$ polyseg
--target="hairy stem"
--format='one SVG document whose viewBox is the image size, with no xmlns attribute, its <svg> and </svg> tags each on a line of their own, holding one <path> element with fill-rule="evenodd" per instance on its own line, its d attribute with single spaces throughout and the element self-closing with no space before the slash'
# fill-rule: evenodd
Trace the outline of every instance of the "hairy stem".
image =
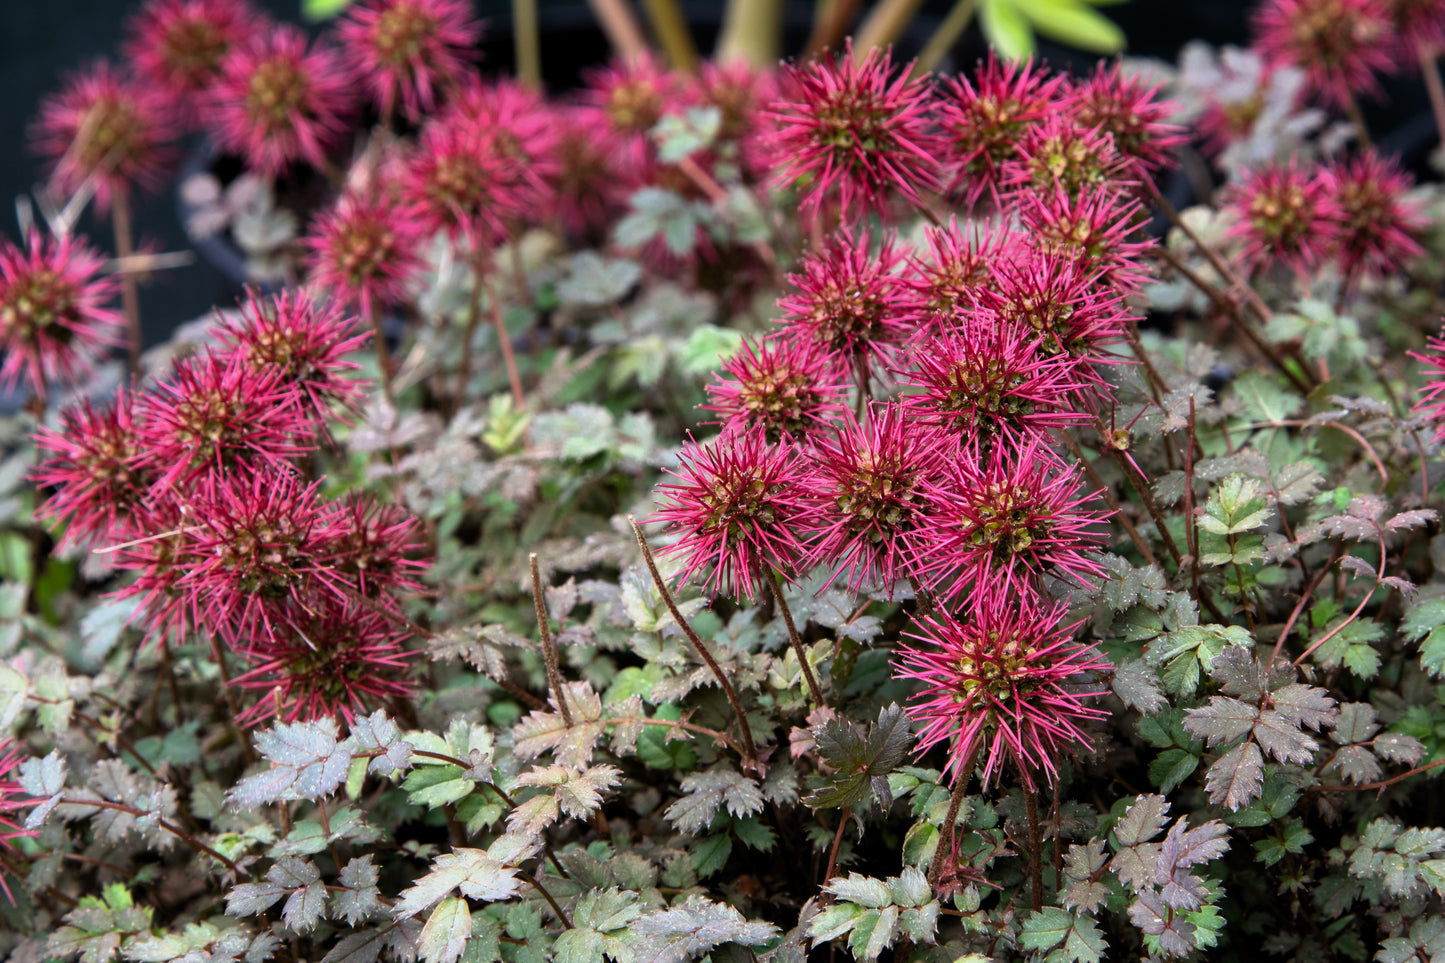
<svg viewBox="0 0 1445 963">
<path fill-rule="evenodd" d="M 1025 787 L 1024 792 L 1026 807 L 1032 908 L 1037 912 L 1043 909 L 1043 891 L 1040 823 L 1037 791 L 1031 788 Z"/>
<path fill-rule="evenodd" d="M 547 677 L 565 725 L 570 729 L 573 725 L 573 720 L 564 691 L 556 645 L 551 635 L 548 616 L 544 600 L 537 553 L 530 553 L 529 560 L 536 615 L 538 622 Z"/>
<path fill-rule="evenodd" d="M 840 849 L 843 836 L 852 814 L 851 806 L 845 806 L 839 813 L 839 823 L 831 845 L 828 863 L 824 875 L 824 883 L 832 879 L 836 871 L 837 859 Z"/>
<path fill-rule="evenodd" d="M 138 287 L 133 272 L 121 272 L 122 296 L 128 347 L 128 361 L 130 374 L 134 377 L 139 374 L 143 343 L 140 321 Z M 114 238 L 118 259 L 129 259 L 135 255 L 129 200 L 124 190 L 115 192 L 112 207 Z"/>
<path fill-rule="evenodd" d="M 653 554 L 642 530 L 634 516 L 628 514 L 627 519 L 632 528 L 650 574 L 655 585 L 678 626 L 710 669 L 722 688 L 737 717 L 743 748 L 743 762 L 746 769 L 755 773 L 758 767 L 757 752 L 743 706 L 731 683 L 704 643 L 679 609 L 671 592 L 657 567 Z"/>
<path fill-rule="evenodd" d="M 771 571 L 763 570 L 763 578 L 768 584 L 784 619 L 790 642 L 799 661 L 802 673 L 815 706 L 822 708 L 826 703 L 808 661 L 807 654 L 796 627 L 794 619 L 778 579 Z"/>
<path fill-rule="evenodd" d="M 956 849 L 956 828 L 957 818 L 970 781 L 975 763 L 982 746 L 982 739 L 976 741 L 964 763 L 958 770 L 951 793 L 949 803 L 940 832 L 938 844 L 928 874 L 929 883 L 936 887 L 945 866 Z"/>
</svg>

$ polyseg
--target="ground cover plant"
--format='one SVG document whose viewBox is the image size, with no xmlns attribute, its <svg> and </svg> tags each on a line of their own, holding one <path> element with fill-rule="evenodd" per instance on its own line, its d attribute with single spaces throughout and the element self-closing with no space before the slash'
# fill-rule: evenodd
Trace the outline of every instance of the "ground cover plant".
<svg viewBox="0 0 1445 963">
<path fill-rule="evenodd" d="M 39 108 L 33 144 L 54 174 L 0 244 L 0 381 L 30 400 L 0 424 L 8 450 L 0 472 L 0 951 L 13 961 L 487 961 L 1148 959 L 1428 960 L 1445 951 L 1445 832 L 1435 800 L 1445 740 L 1445 591 L 1438 511 L 1445 418 L 1445 192 L 1372 145 L 1362 102 L 1391 68 L 1437 91 L 1445 7 L 1432 1 L 1265 0 L 1249 50 L 1188 48 L 1179 67 L 1111 60 L 1072 74 L 1021 58 L 1029 23 L 1109 39 L 1092 7 L 982 3 L 979 20 L 1000 52 L 945 74 L 900 61 L 870 29 L 794 58 L 695 62 L 661 26 L 669 61 L 630 44 L 627 5 L 597 3 L 620 52 L 574 93 L 543 93 L 527 55 L 519 78 L 488 75 L 473 54 L 482 26 L 462 0 L 361 0 L 316 41 L 233 0 L 148 0 L 113 63 L 85 67 Z M 188 131 L 222 159 L 182 186 L 194 224 L 244 252 L 257 285 L 149 352 L 141 342 L 142 280 L 171 261 L 130 237 L 131 205 L 167 182 Z M 78 231 L 88 207 L 115 256 Z M 1169 202 L 1186 175 L 1195 203 Z"/>
</svg>

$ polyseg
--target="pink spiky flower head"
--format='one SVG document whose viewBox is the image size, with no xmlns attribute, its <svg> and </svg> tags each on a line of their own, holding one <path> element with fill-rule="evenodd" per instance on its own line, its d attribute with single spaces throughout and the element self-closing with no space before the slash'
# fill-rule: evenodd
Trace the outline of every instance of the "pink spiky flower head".
<svg viewBox="0 0 1445 963">
<path fill-rule="evenodd" d="M 495 128 L 474 123 L 453 111 L 442 115 L 423 127 L 418 148 L 413 152 L 400 188 L 410 216 L 428 233 L 446 232 L 454 238 L 466 237 L 474 244 L 485 244 L 487 239 L 499 239 L 506 234 L 508 221 L 528 213 L 524 196 L 517 191 L 517 161 L 506 153 Z"/>
<path fill-rule="evenodd" d="M 228 356 L 206 355 L 190 359 L 177 366 L 169 380 L 156 386 L 144 400 L 141 465 L 156 472 L 158 491 L 184 485 L 205 476 L 273 474 L 289 470 L 289 460 L 312 449 L 317 415 L 301 401 L 300 390 L 278 370 L 253 368 L 239 352 Z"/>
<path fill-rule="evenodd" d="M 1428 339 L 1426 350 L 1422 352 L 1410 352 L 1410 356 L 1420 362 L 1428 382 L 1420 390 L 1421 395 L 1412 408 L 1412 413 L 1435 424 L 1435 442 L 1445 441 L 1445 326 L 1439 334 Z"/>
<path fill-rule="evenodd" d="M 761 339 L 746 339 L 733 357 L 723 364 L 719 382 L 706 387 L 712 402 L 701 407 L 721 414 L 726 432 L 746 431 L 751 425 L 761 428 L 769 441 L 800 440 L 818 428 L 841 409 L 838 400 L 846 389 L 833 382 L 834 368 L 817 345 L 774 335 Z"/>
<path fill-rule="evenodd" d="M 351 492 L 338 506 L 326 549 L 333 572 L 346 583 L 348 592 L 362 598 L 376 599 L 385 597 L 387 593 L 420 591 L 422 586 L 418 579 L 428 567 L 424 535 L 418 519 L 399 507 L 378 502 L 368 496 Z"/>
<path fill-rule="evenodd" d="M 1000 61 L 991 50 L 986 61 L 981 62 L 974 82 L 962 74 L 947 79 L 939 98 L 938 115 L 947 147 L 948 193 L 962 196 L 969 208 L 986 195 L 998 201 L 1003 165 L 1017 156 L 1018 147 L 1028 130 L 1051 115 L 1051 105 L 1056 104 L 1065 76 L 1048 77 L 1046 71 L 1029 62 Z"/>
<path fill-rule="evenodd" d="M 312 419 L 321 424 L 336 406 L 355 408 L 366 383 L 350 376 L 361 366 L 346 358 L 364 345 L 372 334 L 359 328 L 358 319 L 344 312 L 336 301 L 320 302 L 304 291 L 284 291 L 272 297 L 250 290 L 240 305 L 239 318 L 217 332 L 226 349 L 219 357 L 236 360 L 262 380 L 275 380 L 282 394 L 294 391 Z"/>
<path fill-rule="evenodd" d="M 1362 94 L 1377 94 L 1380 89 L 1376 74 L 1393 72 L 1396 65 L 1392 51 L 1393 25 L 1388 8 L 1379 0 L 1267 0 L 1255 11 L 1253 22 L 1256 49 L 1271 63 L 1294 65 L 1305 72 L 1307 84 L 1325 103 L 1343 107 Z"/>
<path fill-rule="evenodd" d="M 1022 238 L 1007 227 L 973 224 L 962 226 L 952 217 L 946 225 L 925 229 L 927 255 L 910 255 L 909 268 L 900 281 L 911 294 L 908 313 L 921 333 L 952 329 L 965 323 L 979 303 L 983 292 L 992 287 L 997 276 L 1019 257 L 1027 255 Z"/>
<path fill-rule="evenodd" d="M 1015 157 L 1004 163 L 1001 178 L 1009 193 L 1062 191 L 1073 198 L 1088 190 L 1121 185 L 1129 168 L 1127 160 L 1116 148 L 1112 136 L 1101 128 L 1083 127 L 1067 114 L 1052 114 L 1039 122 L 1031 125 L 1018 139 Z"/>
<path fill-rule="evenodd" d="M 24 247 L 0 236 L 0 347 L 5 359 L 0 364 L 0 385 L 8 389 L 25 380 L 42 396 L 58 379 L 73 384 L 93 370 L 93 362 L 111 347 L 123 345 L 123 321 L 117 312 L 107 306 L 119 289 L 115 278 L 102 273 L 104 261 L 94 249 L 78 238 L 45 236 L 32 230 Z"/>
<path fill-rule="evenodd" d="M 424 239 L 420 226 L 408 215 L 402 204 L 386 191 L 349 191 L 313 223 L 312 233 L 305 242 L 311 253 L 308 260 L 314 285 L 335 294 L 341 301 L 357 305 L 366 318 L 383 307 L 402 303 L 407 299 L 409 282 L 422 266 L 419 250 Z"/>
<path fill-rule="evenodd" d="M 1418 239 L 1424 236 L 1427 224 L 1419 205 L 1405 198 L 1414 182 L 1393 160 L 1383 158 L 1371 150 L 1347 160 L 1329 162 L 1320 169 L 1319 176 L 1328 207 L 1339 218 L 1333 250 L 1348 284 L 1362 276 L 1380 276 L 1396 270 L 1406 261 L 1422 255 L 1423 249 Z"/>
<path fill-rule="evenodd" d="M 125 47 L 127 59 L 140 80 L 163 93 L 170 103 L 175 115 L 192 126 L 199 117 L 198 99 L 218 75 L 225 55 L 248 36 L 263 29 L 264 19 L 244 0 L 149 0 L 128 22 L 128 37 Z"/>
<path fill-rule="evenodd" d="M 833 362 L 841 374 L 865 378 L 879 366 L 888 364 L 913 330 L 908 321 L 909 294 L 898 278 L 906 262 L 893 245 L 893 236 L 884 236 L 876 253 L 869 233 L 840 231 L 823 248 L 804 257 L 801 274 L 788 275 L 797 292 L 778 301 L 787 337 L 816 344 Z"/>
<path fill-rule="evenodd" d="M 783 93 L 772 114 L 778 128 L 772 145 L 779 162 L 776 175 L 781 184 L 802 187 L 804 211 L 817 212 L 827 201 L 835 201 L 845 217 L 851 209 L 885 213 L 889 197 L 896 194 L 913 203 L 921 203 L 920 192 L 938 187 L 937 162 L 942 145 L 933 130 L 931 98 L 926 78 L 910 79 L 908 66 L 895 73 L 890 53 L 873 48 L 861 60 L 854 57 L 850 42 L 840 57 L 830 53 L 815 61 L 784 67 Z"/>
<path fill-rule="evenodd" d="M 1417 64 L 1421 50 L 1438 49 L 1445 47 L 1445 0 L 1383 0 L 1394 20 L 1395 32 L 1400 40 L 1400 54 L 1406 63 Z"/>
<path fill-rule="evenodd" d="M 555 113 L 551 110 L 543 93 L 511 78 L 499 78 L 494 80 L 469 82 L 463 85 L 449 109 L 450 122 L 474 125 L 483 134 L 483 142 L 499 159 L 496 176 L 506 180 L 493 186 L 494 194 L 507 194 L 514 212 L 533 222 L 540 220 L 542 211 L 551 205 L 561 171 L 559 148 L 561 137 Z"/>
<path fill-rule="evenodd" d="M 869 582 L 891 592 L 897 580 L 916 574 L 915 560 L 923 533 L 932 526 L 931 507 L 926 496 L 928 483 L 946 475 L 947 453 L 956 448 L 954 441 L 937 428 L 908 418 L 908 411 L 896 403 L 874 403 L 861 424 L 849 412 L 831 439 L 816 439 L 816 467 L 804 482 L 810 506 L 810 563 L 833 566 L 835 576 L 845 573 L 851 590 Z"/>
<path fill-rule="evenodd" d="M 350 596 L 345 579 L 333 569 L 330 551 L 338 519 L 337 506 L 319 497 L 320 480 L 307 485 L 291 470 L 283 469 L 249 475 L 212 476 L 204 480 L 193 503 L 192 521 L 187 528 L 188 550 L 193 560 L 180 577 L 178 587 L 189 594 L 200 624 L 221 635 L 238 651 L 264 650 L 293 618 L 328 601 L 344 604 Z"/>
<path fill-rule="evenodd" d="M 135 420 L 134 396 L 122 386 L 110 404 L 97 410 L 88 399 L 62 413 L 60 431 L 42 427 L 35 436 L 36 449 L 50 454 L 31 476 L 37 486 L 54 490 L 36 512 L 42 518 L 65 527 L 60 546 L 86 542 L 106 544 L 126 528 L 132 511 L 150 495 L 151 475 L 141 468 L 140 430 Z"/>
<path fill-rule="evenodd" d="M 101 61 L 84 71 L 70 76 L 61 91 L 44 99 L 34 129 L 34 149 L 51 163 L 53 185 L 67 195 L 74 195 L 88 183 L 94 190 L 97 209 L 108 212 L 116 198 L 128 196 L 133 187 L 148 191 L 156 189 L 172 154 L 168 146 L 175 133 L 164 96 L 146 84 L 125 80 L 107 62 Z"/>
<path fill-rule="evenodd" d="M 804 550 L 797 534 L 806 515 L 800 496 L 799 480 L 806 472 L 797 449 L 790 442 L 770 443 L 759 428 L 724 435 L 704 446 L 690 440 L 681 451 L 679 471 L 670 472 L 679 481 L 658 486 L 657 493 L 664 501 L 651 520 L 663 522 L 681 536 L 663 552 L 680 557 L 683 564 L 680 580 L 685 581 L 700 573 L 704 590 L 753 600 L 769 577 L 793 578 Z"/>
<path fill-rule="evenodd" d="M 355 104 L 354 82 L 337 52 L 321 42 L 308 49 L 307 36 L 297 27 L 284 24 L 254 35 L 226 55 L 205 109 L 207 125 L 220 146 L 243 157 L 250 168 L 265 177 L 276 177 L 300 160 L 322 169 L 330 152 L 339 145 L 348 128 L 346 119 Z"/>
<path fill-rule="evenodd" d="M 1076 124 L 1087 129 L 1096 129 L 1111 136 L 1115 148 L 1125 159 L 1134 177 L 1151 176 L 1172 165 L 1172 151 L 1189 140 L 1183 128 L 1168 123 L 1168 118 L 1176 112 L 1177 105 L 1156 98 L 1161 85 L 1148 86 L 1141 78 L 1126 76 L 1121 63 L 1106 64 L 1101 62 L 1086 81 L 1074 85 L 1067 98 L 1068 107 Z"/>
<path fill-rule="evenodd" d="M 238 689 L 262 692 L 264 697 L 237 720 L 244 726 L 256 725 L 274 716 L 291 723 L 340 716 L 350 724 L 356 715 L 411 695 L 415 687 L 405 676 L 414 653 L 402 648 L 408 633 L 396 629 L 380 614 L 355 605 L 325 601 L 314 611 L 296 611 L 264 646 L 246 654 L 253 668 L 232 681 Z"/>
<path fill-rule="evenodd" d="M 1233 213 L 1235 220 L 1228 233 L 1241 243 L 1240 257 L 1250 272 L 1256 272 L 1279 264 L 1297 272 L 1304 272 L 1319 263 L 1334 244 L 1339 218 L 1321 180 L 1292 161 L 1287 165 L 1272 164 L 1248 171 L 1243 180 L 1230 186 L 1221 199 L 1221 206 Z"/>
<path fill-rule="evenodd" d="M 114 562 L 119 569 L 138 572 L 135 579 L 115 593 L 117 599 L 137 599 L 139 603 L 133 620 L 145 626 L 147 640 L 156 644 L 181 643 L 197 628 L 197 599 L 190 589 L 182 585 L 182 580 L 198 561 L 193 550 L 194 508 L 164 492 L 154 492 L 153 496 L 132 506 L 127 528 L 116 532 L 125 539 L 115 546 Z"/>
<path fill-rule="evenodd" d="M 1091 742 L 1083 726 L 1108 714 L 1087 702 L 1104 692 L 1081 682 L 1080 675 L 1110 667 L 1098 650 L 1072 641 L 1079 623 L 1065 624 L 1067 605 L 1041 600 L 1035 594 L 993 589 L 977 598 L 963 622 L 944 616 L 921 616 L 916 620 L 919 631 L 909 636 L 923 645 L 903 645 L 895 661 L 895 676 L 922 684 L 907 711 L 920 732 L 915 752 L 922 753 L 941 743 L 949 746 L 945 772 L 955 780 L 969 780 L 974 762 L 982 761 L 984 788 L 999 778 L 1006 765 L 1013 765 L 1028 789 L 1036 789 L 1040 776 L 1047 785 L 1058 781 L 1057 758 Z"/>
<path fill-rule="evenodd" d="M 775 159 L 766 147 L 774 132 L 773 117 L 765 112 L 777 97 L 778 87 L 776 71 L 760 70 L 741 58 L 723 63 L 709 61 L 703 65 L 698 83 L 697 97 L 702 104 L 717 108 L 719 115 L 718 141 L 736 145 L 740 162 L 747 180 L 760 181 L 771 168 Z"/>
<path fill-rule="evenodd" d="M 601 69 L 587 72 L 584 76 L 586 87 L 582 94 L 583 103 L 600 109 L 605 120 L 605 141 L 611 160 L 625 176 L 636 179 L 653 154 L 649 133 L 661 118 L 680 91 L 679 79 L 668 71 L 655 56 L 645 53 L 627 62 L 616 61 Z"/>
<path fill-rule="evenodd" d="M 1061 190 L 1025 192 L 1020 196 L 1019 216 L 1022 232 L 1040 254 L 1069 259 L 1081 274 L 1126 293 L 1137 290 L 1149 276 L 1141 258 L 1154 242 L 1140 236 L 1143 225 L 1143 209 L 1138 200 L 1126 197 L 1111 186 L 1085 191 L 1076 198 Z"/>
<path fill-rule="evenodd" d="M 1107 513 L 1085 507 L 1095 495 L 1082 492 L 1083 481 L 1078 465 L 1064 463 L 1037 437 L 1020 446 L 995 445 L 985 454 L 953 460 L 953 477 L 933 483 L 928 497 L 934 505 L 934 523 L 918 553 L 917 564 L 927 583 L 937 586 L 945 599 L 976 598 L 992 591 L 1028 591 L 1047 573 L 1084 585 L 1104 573 L 1100 565 L 1086 553 L 1101 546 Z"/>
<path fill-rule="evenodd" d="M 993 317 L 987 312 L 977 312 L 972 322 L 921 342 L 911 353 L 913 367 L 899 377 L 902 383 L 918 390 L 903 396 L 902 403 L 920 420 L 939 425 L 965 442 L 985 447 L 994 442 L 1017 446 L 1056 429 L 1090 420 L 1079 398 L 1092 387 L 1080 376 L 1078 362 L 1067 354 L 1046 352 L 1032 332 Z"/>
<path fill-rule="evenodd" d="M 338 41 L 353 73 L 363 79 L 382 115 L 390 115 L 399 103 L 408 118 L 416 119 L 433 108 L 447 89 L 458 85 L 478 55 L 475 47 L 482 34 L 482 24 L 473 18 L 469 0 L 369 0 L 351 7 L 337 26 Z"/>
<path fill-rule="evenodd" d="M 19 821 L 22 810 L 34 805 L 40 800 L 18 799 L 22 792 L 19 783 L 6 777 L 15 771 L 26 756 L 13 746 L 12 741 L 8 738 L 0 741 L 0 846 L 11 848 L 8 840 L 36 835 L 36 831 L 23 829 Z M 13 903 L 13 897 L 2 873 L 0 876 L 0 888 Z"/>
<path fill-rule="evenodd" d="M 1122 295 L 1097 283 L 1097 279 L 1065 256 L 1038 250 L 997 271 L 993 285 L 979 295 L 980 303 L 994 314 L 999 322 L 1031 337 L 1044 355 L 1063 355 L 1097 364 L 1110 363 L 1109 347 L 1124 341 L 1130 315 Z M 1090 368 L 1082 367 L 1075 371 L 1078 377 L 1098 383 Z"/>
<path fill-rule="evenodd" d="M 550 107 L 546 115 L 559 134 L 557 149 L 558 172 L 554 200 L 554 209 L 564 229 L 572 235 L 583 236 L 600 231 L 613 222 L 615 214 L 624 207 L 626 198 L 625 180 L 616 169 L 609 142 L 608 122 L 602 108 L 589 104 L 558 104 Z"/>
</svg>

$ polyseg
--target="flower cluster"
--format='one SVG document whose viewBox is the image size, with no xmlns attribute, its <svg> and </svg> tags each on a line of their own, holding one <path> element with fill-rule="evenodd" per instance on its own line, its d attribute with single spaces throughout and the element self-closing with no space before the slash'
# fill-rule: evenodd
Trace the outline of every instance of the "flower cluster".
<svg viewBox="0 0 1445 963">
<path fill-rule="evenodd" d="M 1099 714 L 1076 678 L 1104 664 L 1093 649 L 1077 644 L 1049 585 L 1091 585 L 1104 573 L 1095 557 L 1105 518 L 1058 433 L 1096 425 L 1114 390 L 1107 375 L 1133 320 L 1126 299 L 1147 277 L 1140 234 L 1139 182 L 1165 166 L 1180 136 L 1152 89 L 1110 68 L 1079 81 L 989 60 L 975 77 L 934 90 L 894 72 L 886 56 L 874 53 L 790 68 L 775 115 L 782 181 L 797 187 L 803 209 L 833 226 L 830 237 L 805 254 L 780 301 L 776 332 L 743 347 L 708 389 L 723 432 L 711 442 L 686 444 L 656 516 L 678 536 L 667 548 L 708 589 L 753 600 L 775 580 L 798 581 L 814 570 L 874 597 L 917 596 L 921 630 L 897 652 L 897 672 L 922 686 L 913 713 L 925 730 L 924 748 L 947 743 L 953 775 L 967 780 L 965 764 L 982 746 L 986 782 L 1010 762 L 1028 785 L 1055 778 L 1057 752 L 1088 742 L 1082 725 Z M 936 223 L 912 255 L 891 232 L 867 227 L 866 215 L 927 206 L 926 196 L 939 190 L 994 218 Z"/>
<path fill-rule="evenodd" d="M 62 413 L 60 429 L 40 429 L 35 443 L 48 456 L 35 472 L 35 481 L 49 493 L 38 514 L 60 528 L 60 542 L 111 552 L 115 566 L 136 575 L 117 595 L 138 600 L 137 616 L 159 644 L 180 643 L 201 632 L 251 665 L 237 684 L 267 693 L 244 717 L 252 721 L 277 713 L 292 719 L 337 712 L 344 716 L 409 692 L 400 593 L 417 589 L 423 551 L 417 521 L 394 509 L 360 497 L 325 499 L 320 480 L 308 481 L 306 457 L 326 438 L 326 418 L 356 402 L 361 386 L 350 376 L 358 366 L 346 357 L 367 340 L 336 304 L 322 304 L 302 292 L 248 296 L 236 319 L 217 332 L 219 349 L 176 361 L 168 377 L 140 392 L 121 390 L 109 405 L 81 404 Z"/>
</svg>

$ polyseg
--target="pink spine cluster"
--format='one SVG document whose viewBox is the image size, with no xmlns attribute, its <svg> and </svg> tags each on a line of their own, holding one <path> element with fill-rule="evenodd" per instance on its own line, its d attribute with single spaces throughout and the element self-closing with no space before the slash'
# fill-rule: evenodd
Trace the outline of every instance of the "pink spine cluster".
<svg viewBox="0 0 1445 963">
<path fill-rule="evenodd" d="M 308 475 L 308 455 L 326 441 L 326 420 L 356 403 L 362 390 L 349 357 L 369 336 L 358 332 L 356 318 L 301 292 L 248 296 L 236 320 L 218 331 L 221 348 L 176 362 L 168 376 L 140 392 L 121 390 L 109 405 L 81 404 L 62 413 L 61 428 L 40 430 L 35 442 L 46 456 L 34 479 L 49 494 L 38 513 L 58 528 L 60 542 L 105 551 L 116 567 L 135 575 L 116 595 L 137 600 L 136 620 L 158 644 L 168 645 L 207 638 L 250 665 L 234 684 L 261 695 L 241 717 L 249 723 L 278 714 L 290 720 L 337 713 L 346 717 L 410 692 L 403 595 L 419 589 L 425 554 L 419 523 L 400 510 L 365 497 L 328 498 Z"/>
</svg>

